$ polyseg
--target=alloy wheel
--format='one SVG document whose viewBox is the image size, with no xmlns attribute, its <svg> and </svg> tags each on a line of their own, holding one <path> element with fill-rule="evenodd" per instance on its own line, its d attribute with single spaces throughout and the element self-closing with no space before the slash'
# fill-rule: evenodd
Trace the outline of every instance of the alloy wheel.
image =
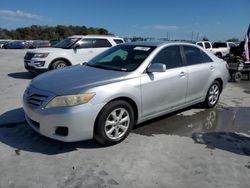
<svg viewBox="0 0 250 188">
<path fill-rule="evenodd" d="M 108 115 L 108 116 L 105 123 L 105 133 L 108 138 L 114 140 L 121 138 L 127 131 L 129 127 L 130 121 L 130 116 L 127 110 L 123 108 L 118 108 L 114 110 Z"/>
</svg>

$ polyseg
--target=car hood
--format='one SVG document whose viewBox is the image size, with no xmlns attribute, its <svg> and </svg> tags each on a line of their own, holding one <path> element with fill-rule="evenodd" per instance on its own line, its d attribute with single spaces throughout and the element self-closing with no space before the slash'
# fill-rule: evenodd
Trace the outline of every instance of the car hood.
<svg viewBox="0 0 250 188">
<path fill-rule="evenodd" d="M 83 92 L 91 88 L 101 85 L 117 82 L 122 80 L 129 79 L 129 73 L 127 72 L 115 71 L 96 68 L 84 65 L 77 65 L 62 69 L 50 71 L 46 73 L 40 75 L 33 79 L 31 83 L 32 87 L 59 95 L 75 94 Z"/>
<path fill-rule="evenodd" d="M 60 52 L 65 50 L 69 50 L 69 49 L 55 48 L 37 48 L 39 49 L 30 50 L 27 52 L 34 53 L 48 53 L 52 52 L 50 53 L 55 52 L 59 52 L 60 50 Z"/>
</svg>

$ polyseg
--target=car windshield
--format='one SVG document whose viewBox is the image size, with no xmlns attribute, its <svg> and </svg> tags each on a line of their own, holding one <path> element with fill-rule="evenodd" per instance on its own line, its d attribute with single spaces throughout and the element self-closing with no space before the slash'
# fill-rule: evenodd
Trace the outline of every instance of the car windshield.
<svg viewBox="0 0 250 188">
<path fill-rule="evenodd" d="M 58 43 L 53 47 L 58 48 L 62 48 L 67 49 L 71 47 L 79 40 L 81 39 L 79 38 L 67 38 L 63 40 Z"/>
<path fill-rule="evenodd" d="M 118 45 L 108 50 L 97 56 L 87 63 L 87 66 L 90 66 L 105 69 L 121 71 L 132 71 L 136 69 L 149 55 L 156 47 L 150 46 L 146 46 L 126 45 Z"/>
</svg>

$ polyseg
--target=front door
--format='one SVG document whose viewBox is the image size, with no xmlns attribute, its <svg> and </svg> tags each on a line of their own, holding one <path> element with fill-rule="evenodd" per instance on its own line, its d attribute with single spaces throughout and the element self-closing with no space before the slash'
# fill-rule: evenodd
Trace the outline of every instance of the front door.
<svg viewBox="0 0 250 188">
<path fill-rule="evenodd" d="M 141 82 L 142 104 L 142 111 L 144 117 L 151 116 L 173 109 L 175 109 L 185 104 L 186 93 L 187 87 L 187 73 L 186 68 L 183 64 L 182 57 L 180 51 L 180 46 L 174 45 L 175 46 L 170 46 L 163 49 L 158 53 L 151 63 L 160 63 L 165 64 L 167 69 L 166 72 L 162 72 L 148 73 L 146 72 L 141 75 Z"/>
</svg>

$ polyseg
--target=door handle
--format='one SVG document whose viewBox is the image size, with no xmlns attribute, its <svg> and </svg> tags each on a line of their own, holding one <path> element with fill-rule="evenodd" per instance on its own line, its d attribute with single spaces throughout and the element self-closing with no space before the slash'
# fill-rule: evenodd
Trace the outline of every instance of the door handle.
<svg viewBox="0 0 250 188">
<path fill-rule="evenodd" d="M 186 73 L 185 75 L 185 72 L 182 72 L 178 75 L 181 77 L 185 77 Z"/>
<path fill-rule="evenodd" d="M 211 71 L 215 70 L 215 67 L 214 66 L 210 66 L 210 70 L 213 70 Z"/>
</svg>

